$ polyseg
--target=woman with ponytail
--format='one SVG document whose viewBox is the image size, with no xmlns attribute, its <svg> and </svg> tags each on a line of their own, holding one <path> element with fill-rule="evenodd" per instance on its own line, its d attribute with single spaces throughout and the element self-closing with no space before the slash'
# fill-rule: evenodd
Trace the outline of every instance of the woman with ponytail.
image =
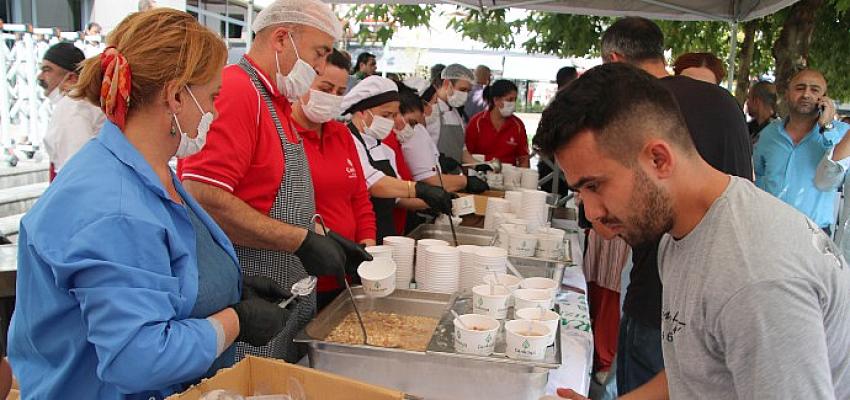
<svg viewBox="0 0 850 400">
<path fill-rule="evenodd" d="M 518 90 L 515 84 L 507 80 L 498 80 L 485 89 L 483 95 L 488 104 L 488 109 L 473 116 L 466 128 L 466 147 L 470 154 L 484 154 L 487 160 L 498 159 L 503 163 L 529 168 L 529 153 L 528 140 L 523 122 L 514 115 Z"/>
<path fill-rule="evenodd" d="M 163 8 L 129 15 L 111 33 L 105 53 L 85 61 L 73 94 L 102 108 L 108 120 L 98 135 L 80 150 L 21 222 L 18 258 L 17 302 L 9 333 L 9 357 L 24 399 L 92 399 L 163 398 L 235 361 L 232 343 L 238 339 L 256 345 L 264 344 L 283 328 L 289 312 L 274 303 L 289 294 L 267 279 L 252 276 L 242 280 L 234 249 L 222 230 L 185 191 L 169 167 L 169 160 L 194 154 L 204 146 L 207 131 L 216 113 L 214 104 L 227 54 L 223 40 L 184 12 Z"/>
</svg>

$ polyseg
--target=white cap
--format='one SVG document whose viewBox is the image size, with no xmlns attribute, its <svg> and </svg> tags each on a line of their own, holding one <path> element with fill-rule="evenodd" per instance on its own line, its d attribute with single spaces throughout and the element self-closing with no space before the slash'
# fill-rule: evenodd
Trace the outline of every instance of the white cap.
<svg viewBox="0 0 850 400">
<path fill-rule="evenodd" d="M 446 80 L 446 79 L 453 80 L 466 80 L 470 82 L 470 83 L 474 82 L 473 72 L 461 64 L 451 64 L 444 69 L 441 74 L 441 79 Z"/>
<path fill-rule="evenodd" d="M 252 31 L 256 33 L 269 26 L 288 23 L 313 27 L 330 35 L 336 42 L 342 38 L 342 26 L 339 19 L 327 4 L 317 0 L 275 0 L 258 13 L 252 25 Z"/>
<path fill-rule="evenodd" d="M 420 96 L 432 85 L 429 81 L 421 77 L 417 76 L 413 76 L 406 79 L 403 83 L 407 86 L 413 89 L 418 93 L 416 94 Z"/>
<path fill-rule="evenodd" d="M 372 108 L 391 101 L 398 101 L 398 86 L 394 81 L 377 75 L 372 75 L 359 82 L 344 96 L 341 107 L 344 115 L 364 109 Z M 357 108 L 352 111 L 352 107 Z"/>
</svg>

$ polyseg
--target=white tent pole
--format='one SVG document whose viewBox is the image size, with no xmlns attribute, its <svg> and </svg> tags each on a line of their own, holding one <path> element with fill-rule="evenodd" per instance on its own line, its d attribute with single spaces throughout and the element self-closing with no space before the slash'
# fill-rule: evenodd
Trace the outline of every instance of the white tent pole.
<svg viewBox="0 0 850 400">
<path fill-rule="evenodd" d="M 254 8 L 254 0 L 248 0 L 247 4 L 246 23 L 244 29 L 246 33 L 246 52 L 249 50 L 252 44 L 252 31 Z"/>
<path fill-rule="evenodd" d="M 734 88 L 735 68 L 736 58 L 737 44 L 738 22 L 734 21 L 729 23 L 730 29 L 730 46 L 728 64 L 727 87 L 730 92 L 733 92 Z"/>
</svg>

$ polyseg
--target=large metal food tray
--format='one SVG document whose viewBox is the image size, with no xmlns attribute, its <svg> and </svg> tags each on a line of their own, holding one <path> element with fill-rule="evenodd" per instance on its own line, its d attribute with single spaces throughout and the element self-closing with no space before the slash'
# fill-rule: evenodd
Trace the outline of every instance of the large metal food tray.
<svg viewBox="0 0 850 400">
<path fill-rule="evenodd" d="M 565 268 L 574 264 L 571 260 L 557 261 L 531 257 L 508 256 L 508 260 L 525 277 L 545 277 L 553 279 L 559 282 L 562 280 Z M 496 231 L 459 226 L 455 228 L 458 241 L 458 245 L 470 245 L 489 246 L 494 242 Z M 445 225 L 423 224 L 412 231 L 408 236 L 414 239 L 438 239 L 453 243 L 450 227 Z M 569 240 L 565 240 L 568 251 L 565 253 L 572 254 L 569 248 L 572 244 Z"/>
<path fill-rule="evenodd" d="M 489 399 L 536 400 L 543 394 L 548 378 L 549 369 L 557 365 L 544 362 L 526 362 L 515 360 L 490 360 L 479 357 L 465 357 L 440 351 L 415 352 L 406 350 L 326 342 L 324 338 L 352 309 L 348 295 L 344 293 L 338 297 L 299 333 L 294 341 L 307 344 L 309 360 L 311 367 L 370 383 L 400 390 L 416 398 L 441 400 L 470 399 Z M 454 303 L 455 295 L 398 289 L 388 297 L 375 299 L 366 297 L 361 287 L 354 287 L 354 294 L 360 311 L 380 311 L 411 315 L 426 316 L 444 320 L 450 306 Z"/>
</svg>

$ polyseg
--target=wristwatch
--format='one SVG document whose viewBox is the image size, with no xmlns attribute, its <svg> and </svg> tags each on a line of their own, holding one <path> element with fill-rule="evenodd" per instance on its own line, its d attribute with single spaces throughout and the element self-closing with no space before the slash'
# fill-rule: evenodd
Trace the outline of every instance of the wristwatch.
<svg viewBox="0 0 850 400">
<path fill-rule="evenodd" d="M 823 125 L 823 128 L 826 130 L 832 130 L 834 126 L 833 121 L 830 121 Z"/>
</svg>

